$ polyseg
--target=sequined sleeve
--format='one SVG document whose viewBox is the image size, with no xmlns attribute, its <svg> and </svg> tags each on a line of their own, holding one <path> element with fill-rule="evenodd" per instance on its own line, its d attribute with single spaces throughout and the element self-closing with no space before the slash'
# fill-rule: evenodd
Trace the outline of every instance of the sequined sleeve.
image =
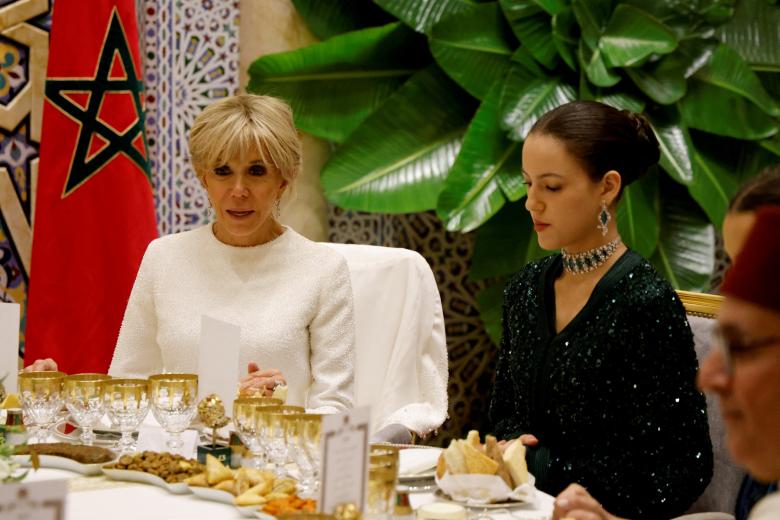
<svg viewBox="0 0 780 520">
<path fill-rule="evenodd" d="M 556 448 L 543 447 L 532 451 L 533 462 L 549 489 L 562 489 L 571 482 L 579 482 L 612 513 L 636 519 L 668 518 L 682 514 L 703 491 L 711 478 L 713 464 L 704 397 L 695 387 L 697 365 L 692 336 L 682 305 L 673 290 L 665 282 L 659 286 L 650 284 L 634 286 L 624 296 L 624 302 L 613 296 L 615 313 L 601 316 L 607 333 L 602 339 L 603 356 L 594 359 L 607 379 L 601 382 L 601 399 L 590 404 L 583 414 L 559 418 L 562 428 L 574 431 L 579 427 L 594 428 L 599 432 L 589 442 L 579 443 L 577 435 L 552 436 L 556 441 Z M 576 419 L 591 415 L 590 424 L 576 424 Z"/>
</svg>

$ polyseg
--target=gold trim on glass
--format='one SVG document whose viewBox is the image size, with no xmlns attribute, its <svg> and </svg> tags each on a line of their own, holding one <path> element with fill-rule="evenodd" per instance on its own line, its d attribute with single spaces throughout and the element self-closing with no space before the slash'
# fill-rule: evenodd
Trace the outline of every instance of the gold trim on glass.
<svg viewBox="0 0 780 520">
<path fill-rule="evenodd" d="M 684 306 L 687 314 L 711 319 L 715 318 L 722 302 L 725 297 L 718 295 L 677 290 L 676 291 Z"/>
</svg>

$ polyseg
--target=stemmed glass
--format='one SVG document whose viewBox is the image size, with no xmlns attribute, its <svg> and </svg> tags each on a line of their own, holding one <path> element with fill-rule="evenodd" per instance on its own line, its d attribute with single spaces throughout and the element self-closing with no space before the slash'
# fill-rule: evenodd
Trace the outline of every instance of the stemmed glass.
<svg viewBox="0 0 780 520">
<path fill-rule="evenodd" d="M 63 401 L 62 384 L 66 374 L 62 372 L 47 371 L 19 373 L 18 384 L 23 408 L 23 414 L 30 419 L 37 428 L 32 443 L 43 443 L 47 441 L 50 428 L 62 407 Z"/>
<path fill-rule="evenodd" d="M 286 442 L 285 419 L 285 415 L 301 414 L 306 411 L 302 406 L 285 405 L 280 406 L 278 410 L 267 418 L 266 427 L 267 453 L 270 460 L 274 465 L 274 471 L 278 479 L 287 476 L 287 472 L 286 465 L 289 460 L 289 456 Z"/>
<path fill-rule="evenodd" d="M 116 443 L 120 453 L 133 453 L 136 449 L 136 444 L 131 433 L 138 429 L 148 413 L 149 407 L 149 382 L 144 379 L 111 379 L 105 382 L 105 399 L 106 411 L 112 423 L 117 425 L 121 432 L 121 439 Z"/>
<path fill-rule="evenodd" d="M 233 422 L 240 439 L 251 455 L 248 466 L 262 470 L 266 462 L 265 454 L 266 446 L 263 438 L 266 430 L 265 423 L 270 413 L 281 410 L 278 399 L 259 397 L 242 397 L 234 400 L 233 407 Z"/>
<path fill-rule="evenodd" d="M 367 506 L 366 517 L 376 519 L 388 519 L 392 516 L 395 503 L 395 491 L 397 482 L 399 459 L 398 450 L 389 446 L 379 445 L 373 445 L 370 450 Z"/>
<path fill-rule="evenodd" d="M 149 377 L 152 413 L 157 421 L 169 435 L 165 445 L 172 453 L 176 453 L 183 445 L 181 434 L 190 424 L 197 410 L 198 376 L 194 374 L 171 374 L 154 375 Z"/>
<path fill-rule="evenodd" d="M 297 462 L 301 472 L 300 485 L 301 487 L 299 496 L 303 498 L 314 498 L 318 496 L 319 490 L 319 480 L 321 460 L 320 449 L 321 426 L 322 422 L 322 415 L 318 414 L 300 414 L 297 416 L 300 423 L 300 447 L 298 460 Z"/>
<path fill-rule="evenodd" d="M 93 431 L 94 426 L 98 424 L 105 412 L 105 384 L 111 377 L 104 374 L 87 373 L 67 376 L 64 380 L 65 403 L 68 410 L 81 428 L 80 442 L 85 445 L 92 445 L 95 439 Z"/>
</svg>

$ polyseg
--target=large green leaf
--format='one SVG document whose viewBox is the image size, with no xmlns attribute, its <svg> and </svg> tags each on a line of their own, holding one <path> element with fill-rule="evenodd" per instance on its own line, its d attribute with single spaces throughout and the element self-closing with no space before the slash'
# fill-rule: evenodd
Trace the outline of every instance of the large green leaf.
<svg viewBox="0 0 780 520">
<path fill-rule="evenodd" d="M 592 52 L 598 48 L 599 40 L 606 26 L 613 11 L 612 0 L 573 0 L 571 6 L 581 30 L 582 39 Z"/>
<path fill-rule="evenodd" d="M 659 222 L 658 218 L 659 204 L 659 193 L 657 172 L 653 171 L 643 178 L 625 188 L 618 207 L 617 218 L 618 229 L 623 240 L 630 247 L 646 257 L 650 257 L 656 248 L 659 234 Z"/>
<path fill-rule="evenodd" d="M 636 85 L 650 98 L 660 104 L 668 105 L 676 102 L 685 95 L 687 88 L 687 79 L 707 63 L 717 43 L 713 40 L 694 39 L 682 41 L 675 52 L 640 68 L 628 68 L 624 70 Z"/>
<path fill-rule="evenodd" d="M 474 101 L 460 89 L 435 65 L 416 74 L 387 100 L 385 104 L 367 119 L 331 157 L 322 172 L 322 183 L 328 200 L 343 208 L 386 213 L 420 212 L 434 208 L 443 181 L 454 161 L 460 147 L 461 138 L 474 111 Z"/>
<path fill-rule="evenodd" d="M 622 4 L 617 6 L 599 42 L 599 48 L 602 52 L 607 65 L 614 67 L 629 67 L 643 62 L 653 54 L 669 54 L 677 47 L 677 38 L 672 30 L 646 12 L 630 5 Z"/>
<path fill-rule="evenodd" d="M 689 199 L 680 185 L 668 184 L 663 189 L 664 196 L 661 202 L 661 228 L 656 251 L 650 259 L 658 271 L 677 289 L 705 292 L 709 289 L 711 276 L 714 267 L 715 247 L 715 232 L 713 227 Z"/>
<path fill-rule="evenodd" d="M 387 11 L 418 32 L 429 34 L 431 29 L 443 18 L 468 10 L 471 4 L 469 0 L 372 0 Z M 340 0 L 335 2 L 319 0 L 313 0 L 319 3 L 332 4 L 342 9 Z M 368 0 L 360 0 L 364 2 Z"/>
<path fill-rule="evenodd" d="M 562 12 L 568 8 L 570 3 L 568 0 L 534 0 L 536 4 L 546 11 L 549 15 L 554 16 Z"/>
<path fill-rule="evenodd" d="M 506 280 L 502 279 L 494 283 L 485 287 L 478 292 L 476 297 L 480 318 L 487 333 L 490 338 L 496 345 L 500 345 L 502 334 L 503 294 Z"/>
<path fill-rule="evenodd" d="M 766 70 L 780 72 L 780 10 L 776 1 L 762 0 L 740 0 L 737 5 L 735 14 L 729 22 L 718 29 L 717 37 L 738 51 L 741 56 L 748 62 L 753 70 Z"/>
<path fill-rule="evenodd" d="M 394 21 L 390 16 L 375 5 L 364 0 L 341 0 L 337 2 L 324 2 L 320 0 L 293 0 L 294 6 L 314 35 L 323 40 L 336 35 L 372 26 L 383 25 Z"/>
<path fill-rule="evenodd" d="M 263 56 L 251 64 L 249 69 L 250 79 L 248 88 L 250 92 L 274 95 L 285 99 L 293 106 L 296 126 L 314 135 L 339 142 L 343 140 L 414 72 L 429 63 L 430 58 L 424 48 L 424 42 L 399 22 L 380 27 L 367 29 L 333 37 L 329 40 L 293 51 Z"/>
<path fill-rule="evenodd" d="M 742 96 L 713 84 L 693 78 L 689 81 L 687 94 L 680 102 L 681 112 L 685 123 L 690 127 L 719 135 L 750 140 L 758 140 L 770 137 L 778 131 L 778 122 Z"/>
<path fill-rule="evenodd" d="M 585 70 L 588 80 L 598 87 L 610 87 L 615 85 L 620 81 L 621 76 L 608 68 L 599 49 L 592 51 L 581 40 L 578 51 L 578 57 L 581 67 Z"/>
<path fill-rule="evenodd" d="M 646 101 L 640 97 L 636 96 L 629 92 L 616 91 L 615 89 L 599 89 L 599 91 L 592 99 L 622 110 L 627 110 L 638 113 L 642 113 L 646 105 Z"/>
<path fill-rule="evenodd" d="M 658 1 L 636 0 L 621 0 L 627 4 L 633 5 L 648 12 L 671 28 L 682 38 L 693 38 L 711 34 L 715 28 L 732 18 L 734 3 L 738 0 L 702 0 L 688 1 L 664 0 Z"/>
<path fill-rule="evenodd" d="M 709 63 L 698 72 L 695 77 L 700 80 L 730 91 L 751 101 L 767 113 L 775 117 L 780 116 L 780 108 L 764 88 L 759 78 L 744 61 L 739 54 L 727 45 L 722 44 L 715 50 Z"/>
<path fill-rule="evenodd" d="M 520 42 L 534 57 L 538 61 L 551 70 L 557 62 L 557 51 L 554 40 L 550 37 L 551 27 L 551 18 L 549 14 L 542 11 L 537 7 L 538 12 L 529 14 L 537 4 L 532 0 L 501 0 L 500 4 L 514 33 Z"/>
<path fill-rule="evenodd" d="M 503 87 L 503 82 L 497 82 L 486 96 L 472 121 L 464 138 L 460 151 L 446 180 L 438 200 L 437 213 L 445 223 L 448 230 L 471 231 L 490 219 L 506 202 L 498 181 L 499 175 L 521 178 L 521 147 L 519 143 L 509 140 L 500 126 L 500 104 Z"/>
<path fill-rule="evenodd" d="M 577 70 L 577 59 L 576 55 L 579 38 L 579 31 L 573 11 L 569 8 L 554 15 L 551 20 L 552 34 L 552 39 L 558 53 L 571 70 Z"/>
<path fill-rule="evenodd" d="M 558 78 L 552 77 L 544 79 L 537 79 L 530 82 L 522 81 L 513 81 L 515 69 L 513 68 L 507 76 L 502 102 L 502 128 L 508 131 L 511 139 L 518 141 L 524 140 L 534 123 L 545 113 L 563 104 L 577 99 L 575 89 Z"/>
<path fill-rule="evenodd" d="M 450 77 L 475 97 L 483 99 L 492 85 L 506 74 L 515 44 L 511 32 L 504 19 L 497 2 L 486 4 L 471 5 L 464 11 L 459 12 L 440 21 L 432 30 L 429 44 L 432 53 L 437 62 Z"/>
<path fill-rule="evenodd" d="M 696 200 L 715 226 L 720 228 L 725 217 L 731 197 L 735 193 L 739 183 L 739 174 L 724 164 L 718 161 L 715 157 L 709 156 L 704 148 L 694 150 L 694 181 L 688 187 L 691 196 Z"/>
<path fill-rule="evenodd" d="M 762 147 L 776 155 L 780 157 L 780 133 L 779 133 L 769 139 L 763 140 L 760 143 Z"/>
<path fill-rule="evenodd" d="M 508 275 L 519 271 L 525 264 L 534 259 L 544 256 L 547 252 L 540 248 L 530 215 L 524 206 L 525 198 L 520 201 L 506 204 L 493 218 L 477 230 L 475 246 L 469 276 L 470 280 L 480 280 Z"/>
<path fill-rule="evenodd" d="M 652 124 L 653 129 L 658 140 L 661 153 L 660 164 L 663 168 L 673 179 L 682 184 L 689 185 L 693 181 L 694 175 L 693 157 L 694 149 L 688 130 L 681 120 L 680 114 L 676 107 L 670 106 L 652 113 L 648 115 Z"/>
</svg>

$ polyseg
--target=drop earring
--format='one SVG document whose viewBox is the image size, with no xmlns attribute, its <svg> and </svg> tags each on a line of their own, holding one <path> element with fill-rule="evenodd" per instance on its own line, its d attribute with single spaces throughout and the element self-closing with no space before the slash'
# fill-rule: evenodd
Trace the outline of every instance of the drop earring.
<svg viewBox="0 0 780 520">
<path fill-rule="evenodd" d="M 609 232 L 608 223 L 611 221 L 612 217 L 608 210 L 606 202 L 603 199 L 601 202 L 601 209 L 598 215 L 598 222 L 597 229 L 600 230 L 602 235 L 605 236 Z"/>
<path fill-rule="evenodd" d="M 280 215 L 280 199 L 276 199 L 275 204 L 275 208 L 274 213 L 277 220 L 279 219 Z"/>
</svg>

